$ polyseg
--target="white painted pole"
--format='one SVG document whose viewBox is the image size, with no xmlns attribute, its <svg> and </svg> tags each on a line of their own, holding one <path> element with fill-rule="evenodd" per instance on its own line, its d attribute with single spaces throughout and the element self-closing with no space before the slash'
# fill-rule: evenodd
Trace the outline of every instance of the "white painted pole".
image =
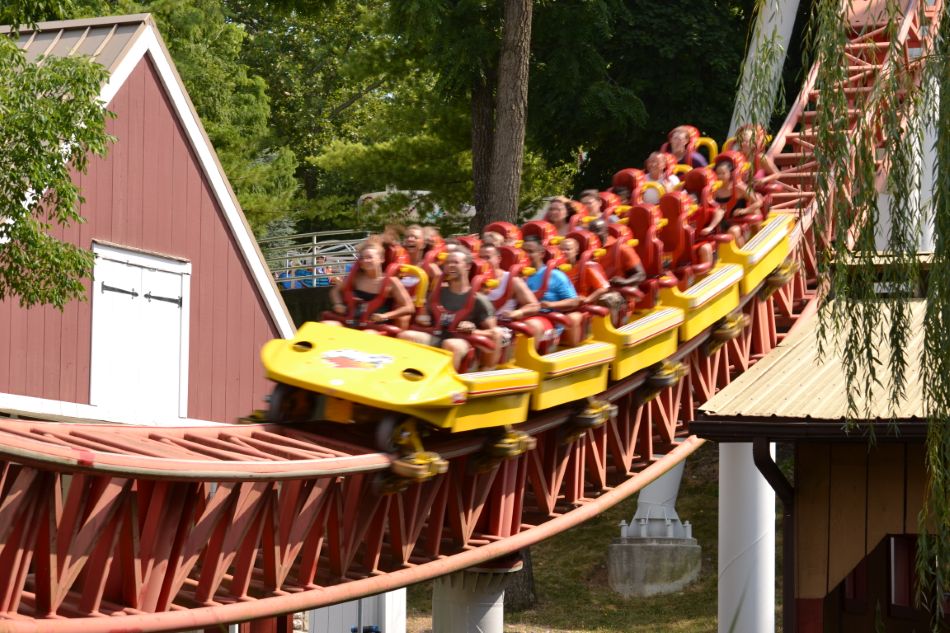
<svg viewBox="0 0 950 633">
<path fill-rule="evenodd" d="M 433 611 L 433 633 L 504 633 L 504 593 L 507 577 L 507 573 L 461 571 L 436 579 L 433 589 L 432 603 Z"/>
<path fill-rule="evenodd" d="M 406 588 L 401 588 L 383 594 L 383 604 L 382 625 L 381 629 L 382 633 L 406 633 Z"/>
<path fill-rule="evenodd" d="M 752 443 L 720 443 L 719 448 L 719 540 L 718 563 L 718 633 L 764 633 L 775 630 L 775 493 L 754 465 Z M 771 450 L 773 458 L 775 449 L 772 443 Z"/>
<path fill-rule="evenodd" d="M 762 42 L 768 40 L 774 32 L 776 36 L 776 43 L 782 46 L 783 53 L 787 52 L 800 0 L 761 0 L 761 5 L 752 41 L 743 68 L 743 74 L 739 87 L 739 95 L 748 90 L 751 82 L 752 61 L 755 57 Z M 784 54 L 776 62 L 773 68 L 774 89 L 777 89 L 785 59 Z M 736 129 L 742 122 L 737 120 L 739 113 L 734 109 L 728 136 L 734 136 Z"/>
</svg>

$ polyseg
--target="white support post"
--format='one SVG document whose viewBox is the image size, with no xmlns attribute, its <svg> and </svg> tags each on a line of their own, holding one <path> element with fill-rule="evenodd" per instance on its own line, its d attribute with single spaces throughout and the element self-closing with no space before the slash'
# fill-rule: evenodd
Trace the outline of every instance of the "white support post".
<svg viewBox="0 0 950 633">
<path fill-rule="evenodd" d="M 758 53 L 761 43 L 776 34 L 776 43 L 782 47 L 783 55 L 776 59 L 772 71 L 772 76 L 774 80 L 774 89 L 777 89 L 792 33 L 799 4 L 799 0 L 762 0 L 753 38 L 743 68 L 743 72 L 737 97 L 736 104 L 739 104 L 739 96 L 745 91 L 749 90 L 752 78 L 752 61 Z M 738 109 L 734 108 L 728 136 L 733 137 L 737 128 L 742 122 L 736 120 L 739 116 Z"/>
<path fill-rule="evenodd" d="M 487 572 L 461 571 L 437 579 L 434 584 L 432 600 L 433 612 L 433 633 L 467 633 L 476 631 L 482 633 L 504 633 L 504 592 L 508 574 Z"/>
<path fill-rule="evenodd" d="M 766 633 L 775 629 L 775 492 L 754 465 L 752 443 L 720 443 L 719 448 L 719 511 L 718 592 L 718 633 Z M 773 459 L 775 448 L 773 443 L 770 447 Z"/>
</svg>

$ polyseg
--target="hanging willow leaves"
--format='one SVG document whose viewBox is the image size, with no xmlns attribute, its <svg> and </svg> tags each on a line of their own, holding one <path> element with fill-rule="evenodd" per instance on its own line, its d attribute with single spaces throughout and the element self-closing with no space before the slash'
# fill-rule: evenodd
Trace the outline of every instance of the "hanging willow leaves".
<svg viewBox="0 0 950 633">
<path fill-rule="evenodd" d="M 942 598 L 950 588 L 950 53 L 950 20 L 945 2 L 933 19 L 940 26 L 928 50 L 908 50 L 903 43 L 906 2 L 887 0 L 883 35 L 849 46 L 849 41 L 862 40 L 849 24 L 850 2 L 816 0 L 807 41 L 818 67 L 816 87 L 820 96 L 811 127 L 804 128 L 805 140 L 814 139 L 816 204 L 815 231 L 818 242 L 819 297 L 824 307 L 818 326 L 818 345 L 823 352 L 830 345 L 839 346 L 848 383 L 848 429 L 860 428 L 858 421 L 881 415 L 870 411 L 873 393 L 880 385 L 887 387 L 892 416 L 912 388 L 921 389 L 928 418 L 926 461 L 928 480 L 924 504 L 920 515 L 917 566 L 919 603 L 931 612 L 934 632 L 943 625 Z M 911 300 L 919 300 L 921 274 L 918 258 L 923 222 L 932 220 L 935 245 L 928 278 L 920 386 L 908 385 L 912 335 Z M 933 192 L 922 191 L 925 126 L 932 125 L 936 136 Z M 866 74 L 867 81 L 849 82 L 848 67 L 880 68 L 880 72 Z M 922 25 L 927 2 L 917 4 Z M 932 202 L 926 209 L 921 203 L 930 193 Z"/>
<path fill-rule="evenodd" d="M 918 597 L 935 615 L 934 632 L 940 626 L 936 621 L 943 605 L 943 598 L 950 590 L 950 15 L 944 2 L 932 55 L 925 60 L 923 75 L 923 103 L 927 106 L 934 105 L 936 112 L 936 162 L 934 168 L 932 210 L 935 246 L 928 283 L 922 380 L 929 421 L 927 440 L 926 465 L 929 476 L 924 508 L 920 515 L 917 564 Z"/>
</svg>

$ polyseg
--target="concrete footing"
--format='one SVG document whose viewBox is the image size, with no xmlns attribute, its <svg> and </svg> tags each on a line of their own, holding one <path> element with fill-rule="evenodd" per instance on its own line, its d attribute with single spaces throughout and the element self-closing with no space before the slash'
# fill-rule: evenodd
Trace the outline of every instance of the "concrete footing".
<svg viewBox="0 0 950 633">
<path fill-rule="evenodd" d="M 675 592 L 680 590 L 697 579 L 701 569 L 701 548 L 695 539 L 689 538 L 621 538 L 613 540 L 608 549 L 608 582 L 611 589 L 625 597 L 644 597 Z"/>
</svg>

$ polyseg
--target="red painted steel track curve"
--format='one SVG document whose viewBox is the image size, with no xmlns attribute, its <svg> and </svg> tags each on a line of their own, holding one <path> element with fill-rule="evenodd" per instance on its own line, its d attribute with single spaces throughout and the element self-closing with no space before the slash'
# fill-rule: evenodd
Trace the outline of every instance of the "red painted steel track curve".
<svg viewBox="0 0 950 633">
<path fill-rule="evenodd" d="M 430 437 L 426 446 L 450 460 L 448 473 L 391 494 L 380 494 L 381 479 L 392 458 L 344 440 L 328 426 L 309 428 L 267 425 L 230 425 L 173 429 L 70 424 L 4 419 L 0 438 L 0 629 L 12 631 L 159 631 L 205 627 L 312 608 L 392 589 L 485 563 L 573 527 L 631 495 L 689 455 L 703 442 L 688 432 L 696 407 L 766 354 L 814 308 L 816 284 L 813 173 L 808 123 L 817 100 L 814 68 L 769 152 L 781 168 L 776 206 L 799 216 L 795 254 L 801 267 L 792 281 L 768 298 L 751 292 L 742 302 L 751 322 L 736 339 L 707 354 L 704 333 L 681 347 L 673 357 L 690 367 L 688 376 L 644 403 L 644 372 L 612 386 L 604 396 L 621 406 L 617 418 L 571 442 L 565 436 L 571 411 L 565 408 L 544 413 L 517 427 L 538 439 L 535 450 L 501 463 L 478 462 L 483 436 Z M 879 58 L 855 64 L 846 88 L 869 86 L 886 65 Z M 922 46 L 915 1 L 910 2 L 901 30 L 906 49 Z M 877 52 L 882 31 L 870 25 L 848 45 Z M 856 17 L 870 3 L 854 2 Z"/>
</svg>

